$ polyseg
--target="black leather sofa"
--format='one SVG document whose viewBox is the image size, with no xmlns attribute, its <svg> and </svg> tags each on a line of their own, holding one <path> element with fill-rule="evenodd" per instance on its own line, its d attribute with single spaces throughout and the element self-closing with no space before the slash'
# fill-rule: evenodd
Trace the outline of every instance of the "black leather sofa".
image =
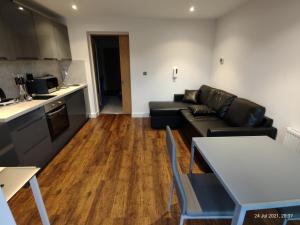
<svg viewBox="0 0 300 225">
<path fill-rule="evenodd" d="M 157 129 L 164 129 L 168 125 L 173 128 L 179 128 L 182 132 L 188 142 L 191 143 L 192 137 L 199 137 L 238 136 L 268 136 L 276 140 L 277 133 L 277 129 L 273 127 L 273 120 L 265 116 L 265 108 L 255 103 L 219 89 L 213 88 L 203 84 L 197 93 L 197 103 L 191 103 L 183 102 L 184 95 L 178 94 L 174 94 L 174 101 L 170 102 L 149 102 L 151 122 L 151 127 Z M 195 105 L 204 105 L 214 110 L 214 113 L 207 115 L 194 116 L 189 107 Z"/>
</svg>

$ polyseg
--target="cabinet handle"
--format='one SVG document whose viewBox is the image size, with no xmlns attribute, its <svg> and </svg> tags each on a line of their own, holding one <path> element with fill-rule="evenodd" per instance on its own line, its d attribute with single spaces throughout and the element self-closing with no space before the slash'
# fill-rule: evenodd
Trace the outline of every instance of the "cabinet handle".
<svg viewBox="0 0 300 225">
<path fill-rule="evenodd" d="M 16 57 L 17 60 L 38 60 L 38 58 L 36 57 Z"/>
<path fill-rule="evenodd" d="M 61 105 L 63 106 L 59 107 L 59 109 L 57 109 L 57 110 L 50 113 L 47 113 L 47 117 L 50 117 L 54 115 L 55 114 L 60 112 L 66 108 L 65 105 Z"/>
<path fill-rule="evenodd" d="M 38 121 L 43 119 L 45 117 L 41 117 L 39 118 L 29 122 L 23 126 L 17 129 L 17 133 L 18 132 L 26 128 L 32 124 Z"/>
<path fill-rule="evenodd" d="M 43 58 L 43 60 L 50 60 L 57 61 L 59 59 L 57 58 Z"/>
<path fill-rule="evenodd" d="M 13 147 L 13 144 L 10 144 L 6 146 L 2 148 L 1 148 L 0 152 L 0 156 L 2 156 L 8 152 L 9 150 L 13 149 L 14 145 Z"/>
</svg>

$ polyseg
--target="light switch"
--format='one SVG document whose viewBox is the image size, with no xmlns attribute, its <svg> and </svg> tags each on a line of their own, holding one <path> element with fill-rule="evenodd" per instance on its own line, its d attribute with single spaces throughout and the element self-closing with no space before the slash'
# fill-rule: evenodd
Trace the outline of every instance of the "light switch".
<svg viewBox="0 0 300 225">
<path fill-rule="evenodd" d="M 225 61 L 224 62 L 224 58 L 220 58 L 219 63 L 220 61 L 220 65 L 223 65 Z"/>
<path fill-rule="evenodd" d="M 178 68 L 177 67 L 173 67 L 173 70 L 172 77 L 174 83 L 178 77 Z"/>
</svg>

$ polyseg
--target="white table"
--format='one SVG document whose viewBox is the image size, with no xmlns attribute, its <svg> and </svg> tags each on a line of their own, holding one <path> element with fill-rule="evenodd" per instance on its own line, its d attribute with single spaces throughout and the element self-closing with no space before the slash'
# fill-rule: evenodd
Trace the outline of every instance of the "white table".
<svg viewBox="0 0 300 225">
<path fill-rule="evenodd" d="M 39 168 L 33 167 L 0 167 L 0 183 L 2 186 L 0 189 L 0 215 L 1 225 L 16 225 L 16 223 L 8 205 L 7 201 L 16 193 L 29 181 L 34 197 L 43 225 L 50 225 L 50 224 L 44 204 L 39 187 L 35 174 L 39 171 Z"/>
<path fill-rule="evenodd" d="M 300 206 L 300 154 L 296 151 L 290 150 L 278 144 L 273 140 L 268 137 L 205 137 L 201 138 L 193 138 L 192 145 L 192 152 L 190 168 L 191 173 L 194 160 L 194 150 L 197 149 L 215 174 L 236 204 L 232 225 L 242 225 L 247 211 L 250 210 L 277 208 L 293 206 Z"/>
</svg>

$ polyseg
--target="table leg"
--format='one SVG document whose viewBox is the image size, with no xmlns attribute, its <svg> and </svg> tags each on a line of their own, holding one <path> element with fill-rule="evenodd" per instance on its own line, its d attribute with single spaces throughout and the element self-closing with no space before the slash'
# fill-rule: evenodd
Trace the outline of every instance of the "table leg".
<svg viewBox="0 0 300 225">
<path fill-rule="evenodd" d="M 232 225 L 241 225 L 243 224 L 246 213 L 246 210 L 241 207 L 243 206 L 237 205 L 236 205 L 233 217 L 231 224 Z"/>
<path fill-rule="evenodd" d="M 50 223 L 48 217 L 43 200 L 41 194 L 38 183 L 36 177 L 37 176 L 33 176 L 30 180 L 30 184 L 34 197 L 39 213 L 41 218 L 42 222 L 43 225 L 50 225 Z"/>
<path fill-rule="evenodd" d="M 0 188 L 0 215 L 1 225 L 16 225 L 16 223 L 13 216 L 8 204 L 3 193 L 2 188 Z"/>
<path fill-rule="evenodd" d="M 194 157 L 195 147 L 193 142 L 192 141 L 191 148 L 191 152 L 190 163 L 189 170 L 189 174 L 192 174 L 193 165 L 194 161 Z"/>
</svg>

